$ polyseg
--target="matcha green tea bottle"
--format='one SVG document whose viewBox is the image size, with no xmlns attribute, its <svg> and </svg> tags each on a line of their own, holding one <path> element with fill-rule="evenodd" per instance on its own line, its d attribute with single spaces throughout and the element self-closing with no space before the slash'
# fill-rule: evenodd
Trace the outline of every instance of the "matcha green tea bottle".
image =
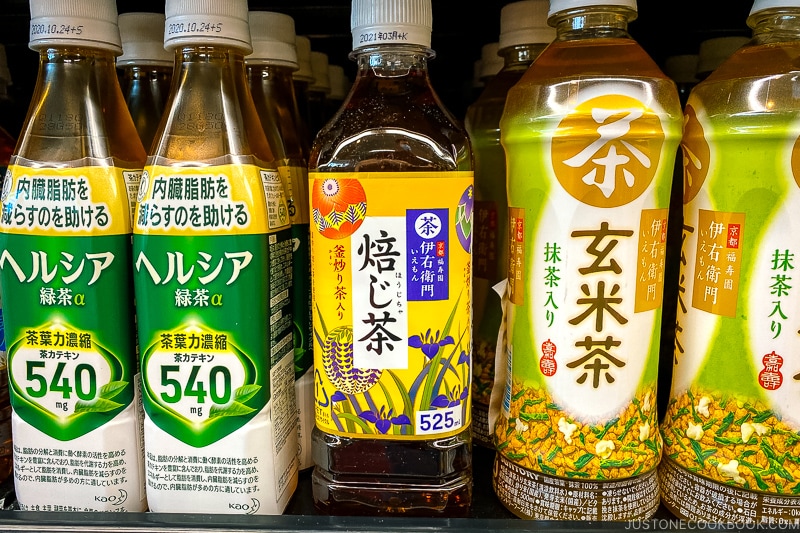
<svg viewBox="0 0 800 533">
<path fill-rule="evenodd" d="M 495 429 L 496 457 L 493 486 L 501 502 L 520 517 L 541 519 L 624 520 L 650 517 L 657 509 L 659 500 L 656 468 L 662 445 L 657 425 L 656 390 L 666 231 L 672 173 L 682 125 L 682 115 L 676 87 L 627 32 L 628 23 L 637 16 L 636 0 L 551 0 L 548 20 L 558 34 L 509 93 L 500 126 L 501 142 L 506 152 L 509 209 L 507 345 L 506 390 Z"/>
<path fill-rule="evenodd" d="M 293 280 L 292 301 L 295 386 L 299 419 L 299 467 L 304 470 L 313 466 L 311 455 L 311 431 L 314 425 L 313 340 L 312 336 L 311 297 L 308 186 L 308 146 L 300 124 L 298 106 L 291 74 L 298 69 L 295 41 L 294 19 L 286 14 L 262 11 L 250 11 L 250 23 L 253 51 L 246 59 L 248 78 L 253 99 L 269 144 L 273 151 L 282 178 L 289 186 L 288 207 L 292 225 L 292 260 Z"/>
<path fill-rule="evenodd" d="M 125 183 L 139 180 L 146 157 L 120 90 L 113 59 L 122 52 L 114 0 L 31 0 L 30 47 L 39 53 L 39 71 L 30 110 L 3 182 L 2 197 L 0 260 L 14 445 L 14 472 L 16 497 L 22 510 L 97 511 L 142 511 L 146 509 L 139 384 L 136 356 L 131 269 L 130 206 Z"/>
<path fill-rule="evenodd" d="M 316 137 L 310 157 L 309 183 L 312 218 L 311 229 L 316 427 L 312 436 L 313 459 L 312 492 L 317 510 L 330 514 L 425 516 L 467 516 L 472 502 L 472 464 L 470 404 L 471 354 L 471 263 L 473 188 L 472 154 L 467 132 L 442 105 L 431 86 L 427 65 L 434 54 L 430 48 L 432 25 L 431 0 L 352 0 L 353 53 L 358 66 L 355 82 L 341 109 Z"/>
<path fill-rule="evenodd" d="M 165 46 L 176 54 L 175 82 L 141 182 L 134 227 L 133 263 L 143 387 L 147 487 L 149 503 L 152 511 L 252 514 L 281 514 L 297 484 L 297 415 L 294 397 L 294 370 L 292 328 L 292 247 L 289 209 L 284 184 L 261 125 L 247 84 L 244 56 L 252 52 L 246 0 L 166 0 Z"/>
<path fill-rule="evenodd" d="M 747 19 L 754 36 L 692 90 L 685 111 L 686 118 L 682 148 L 684 152 L 684 225 L 674 369 L 670 402 L 662 427 L 665 454 L 659 468 L 664 505 L 680 518 L 732 523 L 752 522 L 793 526 L 800 515 L 800 373 L 798 321 L 800 314 L 796 280 L 800 246 L 796 229 L 800 221 L 800 105 L 796 97 L 800 52 L 800 0 L 756 0 Z"/>
<path fill-rule="evenodd" d="M 169 95 L 174 59 L 173 54 L 164 48 L 164 25 L 165 17 L 163 13 L 138 12 L 122 13 L 118 21 L 122 42 L 123 53 L 116 61 L 125 100 L 145 149 L 150 149 Z"/>
<path fill-rule="evenodd" d="M 488 407 L 494 379 L 495 350 L 502 317 L 501 299 L 492 287 L 506 276 L 507 264 L 508 205 L 506 192 L 505 153 L 500 143 L 500 122 L 508 90 L 519 80 L 536 57 L 555 36 L 555 30 L 547 25 L 548 0 L 523 0 L 508 4 L 500 10 L 500 23 L 499 52 L 504 62 L 502 69 L 486 83 L 486 87 L 479 97 L 467 110 L 465 125 L 472 142 L 475 158 L 475 183 L 473 269 L 473 321 L 474 325 L 473 346 L 473 435 L 475 442 L 487 446 L 493 446 L 488 423 Z"/>
</svg>

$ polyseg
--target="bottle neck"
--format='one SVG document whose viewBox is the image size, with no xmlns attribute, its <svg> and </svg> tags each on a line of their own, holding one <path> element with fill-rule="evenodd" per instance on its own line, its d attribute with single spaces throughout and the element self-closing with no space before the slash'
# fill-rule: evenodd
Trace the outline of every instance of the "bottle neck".
<svg viewBox="0 0 800 533">
<path fill-rule="evenodd" d="M 435 56 L 433 51 L 422 46 L 408 45 L 382 45 L 358 50 L 351 52 L 351 58 L 355 59 L 358 65 L 359 75 L 370 75 L 382 78 L 393 78 L 412 75 L 421 76 L 428 76 L 428 61 Z"/>
<path fill-rule="evenodd" d="M 523 67 L 529 66 L 534 60 L 546 47 L 548 43 L 537 43 L 535 44 L 523 44 L 507 47 L 500 51 L 500 55 L 504 58 L 504 68 Z"/>
<path fill-rule="evenodd" d="M 554 15 L 557 34 L 556 40 L 561 41 L 606 38 L 630 38 L 628 31 L 628 23 L 635 18 L 636 12 L 630 9 L 617 6 L 591 6 L 565 11 Z"/>
<path fill-rule="evenodd" d="M 787 8 L 782 9 L 778 8 L 763 11 L 752 16 L 747 22 L 753 30 L 753 40 L 754 44 L 760 44 L 775 43 L 791 41 L 800 41 L 800 10 Z"/>
<path fill-rule="evenodd" d="M 125 76 L 131 80 L 149 80 L 155 78 L 160 78 L 166 76 L 171 76 L 173 70 L 173 66 L 153 65 L 129 65 L 122 68 Z"/>
</svg>

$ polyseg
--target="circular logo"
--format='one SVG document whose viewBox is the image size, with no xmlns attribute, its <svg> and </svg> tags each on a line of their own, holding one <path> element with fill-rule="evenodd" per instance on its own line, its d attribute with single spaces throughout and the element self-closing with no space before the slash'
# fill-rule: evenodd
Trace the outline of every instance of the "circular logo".
<svg viewBox="0 0 800 533">
<path fill-rule="evenodd" d="M 573 197 L 583 203 L 597 207 L 608 208 L 618 207 L 630 203 L 644 193 L 650 185 L 658 168 L 665 136 L 659 117 L 638 100 L 624 95 L 603 95 L 583 102 L 561 121 L 552 140 L 551 153 L 553 169 L 560 184 Z"/>
<path fill-rule="evenodd" d="M 686 105 L 684 112 L 684 134 L 681 146 L 683 157 L 683 203 L 687 204 L 698 194 L 707 176 L 710 162 L 710 149 L 705 137 L 703 128 L 697 117 L 696 113 L 692 106 Z"/>
<path fill-rule="evenodd" d="M 473 187 L 471 184 L 462 194 L 455 212 L 455 223 L 456 233 L 464 251 L 471 252 L 472 237 L 473 217 L 474 200 Z"/>
<path fill-rule="evenodd" d="M 415 232 L 420 238 L 427 239 L 432 239 L 440 234 L 442 226 L 442 222 L 440 218 L 437 214 L 431 212 L 427 212 L 418 216 L 414 223 Z"/>
<path fill-rule="evenodd" d="M 314 180 L 311 193 L 312 213 L 315 226 L 322 236 L 333 239 L 341 239 L 352 235 L 361 225 L 366 215 L 367 209 L 366 194 L 361 184 L 355 179 L 324 178 Z"/>
<path fill-rule="evenodd" d="M 137 200 L 140 204 L 144 200 L 148 190 L 149 184 L 149 175 L 147 171 L 144 171 L 142 174 L 139 185 L 137 196 Z"/>
</svg>

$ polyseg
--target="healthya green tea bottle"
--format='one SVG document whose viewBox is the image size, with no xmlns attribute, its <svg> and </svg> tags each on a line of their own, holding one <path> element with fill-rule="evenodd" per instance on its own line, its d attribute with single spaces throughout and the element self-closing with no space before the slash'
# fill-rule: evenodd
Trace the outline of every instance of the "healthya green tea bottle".
<svg viewBox="0 0 800 533">
<path fill-rule="evenodd" d="M 288 15 L 273 12 L 251 11 L 249 17 L 254 52 L 246 57 L 248 79 L 253 99 L 269 144 L 272 149 L 282 178 L 289 187 L 288 207 L 292 225 L 292 301 L 295 385 L 299 419 L 299 467 L 304 470 L 313 466 L 311 454 L 311 433 L 314 423 L 313 340 L 312 334 L 309 221 L 308 186 L 308 146 L 301 122 L 292 76 L 298 67 L 295 39 L 294 20 Z"/>
<path fill-rule="evenodd" d="M 493 447 L 488 414 L 491 393 L 494 381 L 495 351 L 502 318 L 501 297 L 491 288 L 505 277 L 508 263 L 508 204 L 506 190 L 505 152 L 500 143 L 500 121 L 509 89 L 520 79 L 534 60 L 555 36 L 555 30 L 547 25 L 548 0 L 523 0 L 508 4 L 501 9 L 499 46 L 503 64 L 501 70 L 487 82 L 486 87 L 477 100 L 467 110 L 465 125 L 473 145 L 475 156 L 475 209 L 474 214 L 475 240 L 473 246 L 473 319 L 474 326 L 473 345 L 473 434 L 476 443 Z"/>
<path fill-rule="evenodd" d="M 469 513 L 472 490 L 472 462 L 470 424 L 471 334 L 471 259 L 473 192 L 472 154 L 466 132 L 442 106 L 431 86 L 426 65 L 435 53 L 430 49 L 432 21 L 430 0 L 353 0 L 352 9 L 353 58 L 359 63 L 356 80 L 341 109 L 316 137 L 310 157 L 310 185 L 316 400 L 316 426 L 312 439 L 315 468 L 312 478 L 313 499 L 320 512 L 334 514 L 429 516 L 464 516 Z"/>
<path fill-rule="evenodd" d="M 244 56 L 251 52 L 247 0 L 167 0 L 165 46 L 176 54 L 175 84 L 142 178 L 134 227 L 133 258 L 145 412 L 145 441 L 149 503 L 152 511 L 253 514 L 281 514 L 297 484 L 297 414 L 294 396 L 294 370 L 292 330 L 292 241 L 286 189 L 259 120 L 246 79 Z"/>
<path fill-rule="evenodd" d="M 756 0 L 747 19 L 754 36 L 692 90 L 685 110 L 684 151 L 684 226 L 674 370 L 670 403 L 663 423 L 664 457 L 659 468 L 664 504 L 677 516 L 691 520 L 738 523 L 796 524 L 800 509 L 800 363 L 797 356 L 800 341 L 797 322 L 800 312 L 795 276 L 800 247 L 794 228 L 800 223 L 800 105 L 796 99 L 797 59 L 800 55 L 800 0 Z"/>
<path fill-rule="evenodd" d="M 549 20 L 558 34 L 509 93 L 500 126 L 501 142 L 507 154 L 509 229 L 507 363 L 496 368 L 507 375 L 502 411 L 495 426 L 496 460 L 493 482 L 500 501 L 519 517 L 540 519 L 619 520 L 647 518 L 657 510 L 659 498 L 655 471 L 662 445 L 657 426 L 656 389 L 667 216 L 675 154 L 681 133 L 682 115 L 676 87 L 627 33 L 628 24 L 637 14 L 635 0 L 551 0 Z"/>
<path fill-rule="evenodd" d="M 114 57 L 121 53 L 116 6 L 112 0 L 31 0 L 30 47 L 39 53 L 39 72 L 32 102 L 20 139 L 4 178 L 2 197 L 0 261 L 11 400 L 13 408 L 14 466 L 16 497 L 22 510 L 97 511 L 146 511 L 139 383 L 135 345 L 130 242 L 130 211 L 125 182 L 138 181 L 146 156 L 126 107 L 115 71 Z"/>
</svg>

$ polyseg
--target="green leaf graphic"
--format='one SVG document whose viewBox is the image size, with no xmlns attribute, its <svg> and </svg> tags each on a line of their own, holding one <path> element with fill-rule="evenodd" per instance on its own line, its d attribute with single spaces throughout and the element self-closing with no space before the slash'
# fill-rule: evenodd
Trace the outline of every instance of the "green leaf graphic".
<svg viewBox="0 0 800 533">
<path fill-rule="evenodd" d="M 112 381 L 107 384 L 101 387 L 99 393 L 100 398 L 106 399 L 110 399 L 116 396 L 126 388 L 129 382 L 123 381 Z"/>
<path fill-rule="evenodd" d="M 217 405 L 212 405 L 209 411 L 209 419 L 228 416 L 239 416 L 249 414 L 256 410 L 237 401 L 233 401 L 231 404 L 224 407 Z"/>
<path fill-rule="evenodd" d="M 101 397 L 91 401 L 77 401 L 75 409 L 75 414 L 86 413 L 99 413 L 112 411 L 124 405 Z"/>
<path fill-rule="evenodd" d="M 256 384 L 252 384 L 248 385 L 245 385 L 235 390 L 235 401 L 244 404 L 256 394 L 262 387 Z"/>
</svg>

